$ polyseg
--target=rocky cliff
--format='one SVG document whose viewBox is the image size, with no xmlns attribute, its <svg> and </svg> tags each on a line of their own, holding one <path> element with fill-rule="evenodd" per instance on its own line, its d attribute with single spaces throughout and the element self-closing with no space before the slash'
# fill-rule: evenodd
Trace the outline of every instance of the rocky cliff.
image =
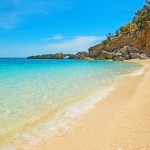
<svg viewBox="0 0 150 150">
<path fill-rule="evenodd" d="M 110 38 L 95 46 L 89 48 L 89 53 L 85 52 L 79 52 L 76 54 L 66 54 L 60 53 L 52 54 L 48 54 L 33 56 L 28 57 L 28 59 L 64 59 L 66 56 L 68 59 L 87 60 L 108 60 L 121 61 L 130 59 L 134 59 L 138 58 L 141 59 L 145 59 L 150 58 L 150 25 L 146 28 L 138 29 L 131 32 L 126 33 L 122 33 L 117 36 L 114 36 Z"/>
<path fill-rule="evenodd" d="M 111 57 L 108 57 L 104 58 L 102 54 L 107 53 L 108 55 L 112 55 L 112 57 L 112 58 L 117 55 L 121 56 L 123 60 L 124 59 L 129 59 L 133 57 L 129 54 L 131 53 L 137 53 L 138 57 L 141 54 L 143 54 L 149 57 L 150 55 L 150 0 L 146 0 L 146 4 L 144 5 L 142 9 L 138 10 L 135 14 L 132 21 L 121 27 L 116 31 L 115 35 L 113 35 L 109 33 L 107 36 L 107 40 L 106 40 L 95 46 L 89 48 L 89 56 L 94 58 L 97 59 L 110 59 Z M 121 51 L 122 48 L 126 49 L 128 52 L 128 56 L 126 57 L 123 53 L 119 55 L 119 54 L 122 50 Z"/>
<path fill-rule="evenodd" d="M 133 32 L 125 34 L 120 35 L 115 37 L 113 37 L 108 40 L 106 40 L 99 44 L 95 46 L 89 48 L 89 56 L 92 57 L 96 58 L 97 57 L 101 54 L 102 50 L 104 50 L 108 52 L 115 52 L 115 51 L 120 49 L 124 47 L 125 46 L 129 46 L 133 48 L 133 49 L 137 49 L 136 53 L 137 52 L 143 54 L 150 55 L 150 25 L 148 28 L 144 29 L 137 30 Z"/>
</svg>

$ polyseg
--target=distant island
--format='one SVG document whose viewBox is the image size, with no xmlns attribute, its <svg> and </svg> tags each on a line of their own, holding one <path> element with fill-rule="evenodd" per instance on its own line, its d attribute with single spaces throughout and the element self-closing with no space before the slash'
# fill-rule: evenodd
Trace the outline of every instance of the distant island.
<svg viewBox="0 0 150 150">
<path fill-rule="evenodd" d="M 99 44 L 91 47 L 88 50 L 88 52 L 79 52 L 76 54 L 66 54 L 60 53 L 52 54 L 48 54 L 26 57 L 29 59 L 63 59 L 67 58 L 67 59 L 88 60 L 108 60 L 121 61 L 131 59 L 145 59 L 150 58 L 150 2 L 146 0 L 146 4 L 143 7 L 143 8 L 137 11 L 132 21 L 121 27 L 116 31 L 115 35 L 109 33 L 105 36 L 107 36 L 107 40 L 103 41 Z"/>
</svg>

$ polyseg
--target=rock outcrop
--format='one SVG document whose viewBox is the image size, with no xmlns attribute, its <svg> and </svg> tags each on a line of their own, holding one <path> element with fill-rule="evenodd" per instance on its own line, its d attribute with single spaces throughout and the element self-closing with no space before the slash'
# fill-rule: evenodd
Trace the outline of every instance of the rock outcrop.
<svg viewBox="0 0 150 150">
<path fill-rule="evenodd" d="M 103 51 L 107 51 L 108 53 L 117 52 L 115 55 L 122 56 L 122 54 L 125 58 L 126 59 L 130 59 L 130 57 L 128 54 L 130 53 L 132 59 L 140 57 L 136 55 L 144 54 L 147 56 L 143 58 L 145 58 L 148 56 L 150 56 L 150 27 L 146 29 L 144 29 L 138 30 L 131 34 L 131 33 L 126 34 L 114 37 L 108 40 L 106 40 L 99 44 L 95 46 L 89 48 L 89 56 L 95 58 L 95 59 L 99 58 L 103 58 L 101 57 L 101 53 L 103 53 Z"/>
<path fill-rule="evenodd" d="M 31 56 L 27 57 L 27 59 L 62 59 L 68 55 L 66 54 L 61 53 L 58 53 L 54 54 L 45 54 L 41 55 Z"/>
<path fill-rule="evenodd" d="M 94 60 L 94 58 L 89 57 L 89 56 L 88 52 L 86 52 L 82 51 L 84 52 L 79 52 L 76 54 L 66 54 L 62 53 L 50 54 L 46 54 L 42 55 L 30 56 L 26 58 L 28 59 L 69 59 L 84 60 Z"/>
<path fill-rule="evenodd" d="M 104 50 L 102 50 L 99 55 L 99 56 L 94 59 L 97 60 L 107 60 L 112 59 L 112 56 L 113 54 Z"/>
</svg>

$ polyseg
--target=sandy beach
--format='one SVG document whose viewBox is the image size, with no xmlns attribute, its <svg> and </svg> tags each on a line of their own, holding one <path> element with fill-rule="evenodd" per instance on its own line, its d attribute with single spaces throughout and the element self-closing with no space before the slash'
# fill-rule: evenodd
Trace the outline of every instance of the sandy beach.
<svg viewBox="0 0 150 150">
<path fill-rule="evenodd" d="M 72 0 L 1 0 L 0 11 L 0 105 L 0 150 L 150 150 L 150 0 L 146 0 L 135 2 L 130 0 L 122 1 L 114 1 L 110 0 L 106 1 L 96 0 L 92 1 L 80 0 L 82 1 Z"/>
<path fill-rule="evenodd" d="M 101 101 L 97 103 L 95 107 L 90 110 L 85 114 L 73 121 L 76 122 L 72 126 L 70 131 L 65 131 L 67 132 L 60 136 L 51 136 L 47 138 L 43 139 L 42 143 L 40 143 L 37 146 L 27 147 L 27 149 L 52 150 L 149 150 L 150 148 L 150 88 L 150 60 L 130 60 L 141 63 L 147 66 L 144 73 L 142 75 L 130 77 L 126 80 L 121 83 L 118 87 L 105 98 Z"/>
</svg>

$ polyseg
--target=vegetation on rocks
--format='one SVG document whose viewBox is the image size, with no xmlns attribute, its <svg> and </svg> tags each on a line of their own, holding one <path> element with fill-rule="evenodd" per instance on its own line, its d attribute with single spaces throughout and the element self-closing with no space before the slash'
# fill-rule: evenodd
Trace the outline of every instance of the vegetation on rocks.
<svg viewBox="0 0 150 150">
<path fill-rule="evenodd" d="M 114 35 L 110 33 L 106 34 L 107 40 L 103 41 L 99 44 L 89 48 L 89 55 L 90 57 L 94 57 L 96 59 L 101 59 L 100 55 L 105 51 L 109 52 L 110 53 L 115 53 L 112 58 L 113 60 L 124 59 L 132 59 L 131 55 L 133 56 L 135 54 L 131 54 L 134 53 L 138 53 L 139 55 L 138 59 L 139 58 L 146 58 L 150 56 L 150 0 L 146 0 L 146 2 L 142 9 L 138 10 L 135 14 L 132 21 L 121 27 L 116 31 Z M 132 49 L 132 52 L 133 53 L 129 52 L 128 54 L 123 54 L 123 56 L 118 55 L 121 53 L 119 52 L 122 48 L 123 50 L 125 46 L 128 46 L 129 49 Z M 144 57 L 140 57 L 141 54 L 145 54 Z"/>
<path fill-rule="evenodd" d="M 134 16 L 132 21 L 128 23 L 123 26 L 122 26 L 118 29 L 116 31 L 114 35 L 111 33 L 110 32 L 106 35 L 107 39 L 107 40 L 111 40 L 113 38 L 117 36 L 122 36 L 120 35 L 131 33 L 137 30 L 144 28 L 148 28 L 150 23 L 150 1 L 148 0 L 146 0 L 146 4 L 144 5 L 142 9 L 138 10 L 135 14 L 135 16 Z"/>
</svg>

